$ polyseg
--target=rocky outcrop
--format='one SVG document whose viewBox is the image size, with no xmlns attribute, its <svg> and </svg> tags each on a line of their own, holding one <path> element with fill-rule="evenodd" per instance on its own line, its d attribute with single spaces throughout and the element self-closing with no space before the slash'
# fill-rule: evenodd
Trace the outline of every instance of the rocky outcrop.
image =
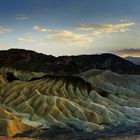
<svg viewBox="0 0 140 140">
<path fill-rule="evenodd" d="M 13 113 L 12 112 L 11 110 L 4 107 L 5 106 L 0 106 L 0 135 L 12 136 L 18 133 L 21 133 L 30 129 L 31 129 L 31 127 L 27 125 L 22 123 L 21 120 L 21 118 Z"/>
</svg>

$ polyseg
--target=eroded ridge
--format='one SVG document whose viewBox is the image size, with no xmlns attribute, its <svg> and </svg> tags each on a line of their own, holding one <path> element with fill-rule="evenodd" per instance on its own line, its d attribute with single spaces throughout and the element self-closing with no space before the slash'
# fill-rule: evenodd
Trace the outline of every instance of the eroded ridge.
<svg viewBox="0 0 140 140">
<path fill-rule="evenodd" d="M 79 75 L 83 78 L 72 76 L 45 76 L 41 78 L 36 78 L 29 81 L 24 81 L 16 80 L 12 82 L 2 82 L 0 86 L 0 97 L 1 109 L 3 105 L 7 108 L 9 108 L 13 115 L 20 117 L 20 122 L 26 126 L 28 125 L 30 128 L 45 127 L 57 126 L 70 129 L 72 125 L 83 131 L 88 132 L 103 130 L 113 125 L 116 126 L 122 124 L 128 124 L 135 123 L 140 121 L 140 105 L 138 101 L 140 101 L 140 97 L 136 90 L 127 94 L 128 89 L 125 87 L 120 87 L 116 84 L 112 82 L 111 84 L 107 81 L 102 84 L 97 78 L 97 71 L 90 75 L 91 79 L 90 80 L 84 75 Z M 119 92 L 111 91 L 108 90 L 110 84 L 110 89 L 117 87 L 117 91 L 119 90 Z M 20 130 L 15 130 L 14 134 L 24 131 L 24 129 L 19 131 Z M 103 88 L 107 83 L 107 88 Z M 9 135 L 5 130 L 5 135 Z M 7 130 L 7 126 L 3 129 Z M 96 86 L 97 84 L 101 86 Z"/>
</svg>

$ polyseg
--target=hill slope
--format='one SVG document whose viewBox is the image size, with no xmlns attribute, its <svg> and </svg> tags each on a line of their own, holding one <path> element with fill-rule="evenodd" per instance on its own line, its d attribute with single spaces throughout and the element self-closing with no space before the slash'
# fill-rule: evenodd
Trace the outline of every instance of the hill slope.
<svg viewBox="0 0 140 140">
<path fill-rule="evenodd" d="M 50 74 L 59 74 L 68 75 L 76 74 L 92 69 L 99 69 L 106 70 L 106 69 L 110 70 L 114 72 L 125 74 L 140 74 L 140 66 L 136 65 L 131 62 L 119 57 L 112 54 L 91 55 L 69 56 L 64 56 L 56 57 L 48 55 L 40 54 L 33 51 L 24 50 L 20 49 L 10 49 L 12 50 L 4 51 L 0 51 L 0 67 L 10 67 L 18 69 L 16 70 L 21 70 L 35 72 L 44 72 Z"/>
<path fill-rule="evenodd" d="M 134 63 L 138 65 L 140 65 L 140 57 L 126 57 L 125 59 Z"/>
</svg>

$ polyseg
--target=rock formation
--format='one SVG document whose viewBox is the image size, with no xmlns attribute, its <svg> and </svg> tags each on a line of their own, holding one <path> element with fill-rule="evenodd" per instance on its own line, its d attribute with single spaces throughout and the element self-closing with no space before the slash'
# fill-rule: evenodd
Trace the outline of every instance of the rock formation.
<svg viewBox="0 0 140 140">
<path fill-rule="evenodd" d="M 102 131 L 107 129 L 113 126 L 115 127 L 123 124 L 127 126 L 140 122 L 140 85 L 139 87 L 140 80 L 139 75 L 135 81 L 133 76 L 121 75 L 114 73 L 110 71 L 96 70 L 92 70 L 80 74 L 75 76 L 71 76 L 45 75 L 43 77 L 31 78 L 25 81 L 20 79 L 9 82 L 1 75 L 0 81 L 0 128 L 2 125 L 2 131 L 0 131 L 0 135 L 5 135 L 12 136 L 30 129 L 46 128 L 50 128 L 54 126 L 57 126 L 61 128 L 66 128 L 70 130 L 75 128 L 84 132 L 91 132 Z M 13 73 L 17 73 L 16 71 Z"/>
</svg>

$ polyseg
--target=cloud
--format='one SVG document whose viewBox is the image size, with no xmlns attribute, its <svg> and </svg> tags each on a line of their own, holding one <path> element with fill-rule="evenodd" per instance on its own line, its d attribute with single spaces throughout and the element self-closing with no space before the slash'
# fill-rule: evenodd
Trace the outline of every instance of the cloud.
<svg viewBox="0 0 140 140">
<path fill-rule="evenodd" d="M 49 33 L 54 32 L 53 30 L 45 28 L 41 28 L 43 27 L 36 25 L 32 28 L 35 30 L 39 32 L 45 32 Z"/>
<path fill-rule="evenodd" d="M 51 40 L 55 41 L 57 43 L 67 45 L 75 45 L 82 46 L 86 46 L 90 45 L 93 41 L 93 38 L 88 36 L 89 35 L 83 34 L 78 34 L 74 32 L 67 30 L 55 30 L 44 28 L 43 28 L 40 26 L 36 25 L 32 28 L 35 30 L 39 32 L 47 33 L 48 35 L 48 39 Z"/>
<path fill-rule="evenodd" d="M 112 53 L 116 54 L 123 57 L 132 56 L 136 57 L 140 57 L 140 49 L 138 48 L 129 48 L 127 49 L 123 49 L 112 51 Z"/>
<path fill-rule="evenodd" d="M 32 36 L 27 36 L 29 37 L 23 37 L 17 38 L 16 42 L 17 40 L 17 42 L 26 43 L 30 43 L 35 42 L 35 41 Z"/>
<path fill-rule="evenodd" d="M 125 32 L 129 30 L 131 26 L 132 28 L 132 26 L 136 24 L 133 22 L 129 22 L 131 23 L 126 23 L 112 24 L 108 24 L 94 25 L 81 25 L 83 24 L 79 25 L 76 25 L 76 28 L 83 31 L 98 31 L 103 33 L 107 33 L 120 32 Z"/>
<path fill-rule="evenodd" d="M 21 15 L 17 15 L 16 19 L 19 20 L 28 20 L 30 18 L 28 16 L 20 14 Z"/>
<path fill-rule="evenodd" d="M 94 43 L 93 42 L 97 41 L 98 38 L 102 38 L 105 37 L 105 39 L 112 40 L 113 40 L 111 34 L 109 33 L 120 33 L 128 31 L 131 27 L 135 25 L 135 23 L 133 22 L 128 22 L 128 23 L 110 24 L 92 25 L 77 25 L 76 28 L 80 30 L 80 33 L 74 32 L 75 31 L 65 30 L 59 30 L 55 29 L 43 28 L 42 26 L 36 25 L 32 28 L 38 32 L 45 33 L 46 33 L 48 39 L 56 43 L 66 45 L 84 46 L 89 46 Z"/>
<path fill-rule="evenodd" d="M 12 29 L 2 26 L 0 26 L 0 34 L 4 34 L 4 33 L 12 31 L 10 30 Z"/>
<path fill-rule="evenodd" d="M 131 22 L 131 20 L 125 19 L 120 19 L 120 22 L 124 23 L 124 22 L 128 23 L 126 22 Z"/>
</svg>

